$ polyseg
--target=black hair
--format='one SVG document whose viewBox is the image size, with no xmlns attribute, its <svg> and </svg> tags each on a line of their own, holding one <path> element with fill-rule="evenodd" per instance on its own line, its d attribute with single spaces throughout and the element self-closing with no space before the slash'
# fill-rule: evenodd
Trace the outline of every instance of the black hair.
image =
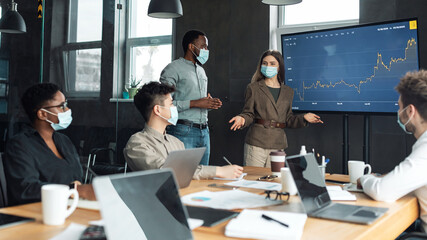
<svg viewBox="0 0 427 240">
<path fill-rule="evenodd" d="M 21 99 L 21 102 L 24 109 L 31 122 L 33 123 L 37 116 L 37 111 L 48 101 L 53 99 L 55 95 L 60 89 L 56 84 L 50 83 L 38 83 L 28 88 L 24 93 Z"/>
<path fill-rule="evenodd" d="M 136 107 L 141 114 L 145 121 L 147 122 L 149 121 L 151 112 L 154 106 L 162 104 L 166 97 L 166 95 L 175 91 L 175 88 L 166 84 L 158 82 L 149 82 L 142 86 L 138 91 L 134 98 L 134 103 Z"/>
<path fill-rule="evenodd" d="M 188 49 L 188 45 L 189 43 L 193 43 L 199 36 L 206 36 L 205 33 L 202 32 L 198 30 L 190 30 L 185 33 L 185 34 L 182 41 L 182 46 L 184 51 L 184 55 L 186 53 Z"/>
</svg>

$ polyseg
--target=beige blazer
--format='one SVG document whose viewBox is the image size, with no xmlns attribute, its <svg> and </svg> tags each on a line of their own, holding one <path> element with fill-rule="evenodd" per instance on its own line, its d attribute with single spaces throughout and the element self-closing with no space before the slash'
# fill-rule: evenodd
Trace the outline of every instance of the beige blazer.
<svg viewBox="0 0 427 240">
<path fill-rule="evenodd" d="M 293 90 L 289 87 L 283 84 L 281 85 L 280 94 L 276 103 L 264 80 L 261 81 L 250 83 L 247 87 L 245 95 L 245 105 L 241 114 L 238 115 L 245 119 L 245 123 L 244 127 L 250 126 L 245 139 L 245 143 L 267 149 L 286 149 L 288 146 L 285 129 L 265 127 L 263 125 L 254 123 L 255 119 L 272 120 L 282 123 L 285 123 L 286 128 L 299 128 L 307 126 L 308 123 L 304 120 L 303 115 L 293 115 L 292 110 L 292 102 L 294 94 Z"/>
</svg>

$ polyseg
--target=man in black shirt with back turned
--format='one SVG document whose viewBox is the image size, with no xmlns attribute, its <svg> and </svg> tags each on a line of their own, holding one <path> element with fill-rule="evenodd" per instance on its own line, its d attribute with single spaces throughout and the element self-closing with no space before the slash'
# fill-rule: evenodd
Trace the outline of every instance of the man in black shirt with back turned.
<svg viewBox="0 0 427 240">
<path fill-rule="evenodd" d="M 46 184 L 52 183 L 68 185 L 74 183 L 79 193 L 80 197 L 95 200 L 94 193 L 91 185 L 80 185 L 82 179 L 83 173 L 78 154 L 70 139 L 66 136 L 55 131 L 67 128 L 72 120 L 71 113 L 71 109 L 68 108 L 66 99 L 64 95 L 59 89 L 57 85 L 50 83 L 41 83 L 33 86 L 26 90 L 21 100 L 23 106 L 31 122 L 31 126 L 26 126 L 23 132 L 18 134 L 8 141 L 6 148 L 4 163 L 8 194 L 9 205 L 14 205 L 40 201 L 41 199 L 41 187 Z"/>
</svg>

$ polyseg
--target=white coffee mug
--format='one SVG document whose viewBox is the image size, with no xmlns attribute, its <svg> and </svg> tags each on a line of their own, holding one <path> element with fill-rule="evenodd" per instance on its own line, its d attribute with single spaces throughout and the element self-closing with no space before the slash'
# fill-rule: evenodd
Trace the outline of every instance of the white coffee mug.
<svg viewBox="0 0 427 240">
<path fill-rule="evenodd" d="M 351 183 L 357 183 L 357 181 L 360 177 L 364 175 L 364 172 L 365 168 L 369 168 L 368 169 L 367 175 L 371 173 L 371 166 L 362 161 L 351 160 L 349 161 L 348 162 L 348 169 Z"/>
<path fill-rule="evenodd" d="M 287 167 L 283 167 L 285 168 L 281 168 L 281 176 L 282 192 L 287 192 L 291 195 L 296 195 L 297 193 L 297 189 L 292 175 L 289 168 Z"/>
<path fill-rule="evenodd" d="M 79 196 L 76 189 L 69 189 L 69 186 L 60 184 L 49 184 L 42 186 L 41 191 L 42 204 L 43 220 L 44 224 L 51 225 L 60 225 L 64 224 L 66 218 L 71 215 L 77 206 Z M 74 195 L 74 199 L 69 209 L 67 211 L 67 204 L 68 200 L 71 195 Z"/>
</svg>

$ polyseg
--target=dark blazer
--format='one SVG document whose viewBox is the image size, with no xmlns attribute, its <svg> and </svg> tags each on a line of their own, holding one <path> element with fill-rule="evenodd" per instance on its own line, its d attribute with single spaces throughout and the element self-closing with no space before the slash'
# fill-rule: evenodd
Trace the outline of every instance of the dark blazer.
<svg viewBox="0 0 427 240">
<path fill-rule="evenodd" d="M 238 115 L 245 119 L 245 125 L 242 127 L 250 127 L 247 133 L 245 141 L 248 144 L 267 149 L 286 149 L 288 146 L 286 135 L 284 129 L 278 128 L 265 127 L 260 124 L 253 124 L 255 119 L 272 120 L 277 122 L 284 123 L 286 128 L 298 128 L 306 126 L 308 123 L 304 120 L 303 115 L 293 115 L 292 110 L 292 102 L 294 94 L 293 90 L 289 87 L 283 84 L 281 86 L 279 97 L 276 103 L 264 80 L 261 81 L 250 83 L 247 87 L 245 95 L 245 105 L 241 114 Z"/>
</svg>

